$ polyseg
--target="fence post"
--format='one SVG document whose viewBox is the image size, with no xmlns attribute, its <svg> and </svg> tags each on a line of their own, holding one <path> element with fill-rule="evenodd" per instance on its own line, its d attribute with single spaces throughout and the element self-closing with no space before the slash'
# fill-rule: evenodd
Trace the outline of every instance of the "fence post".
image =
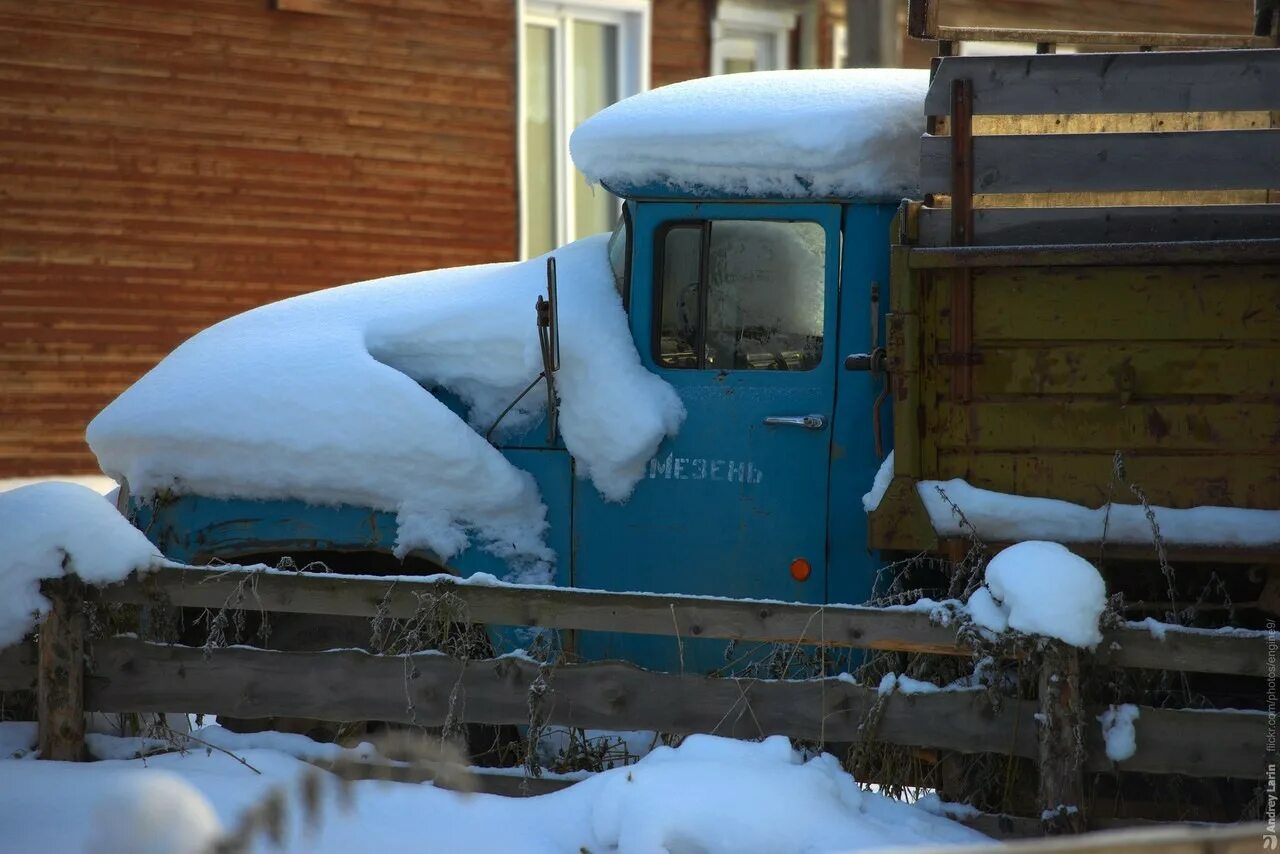
<svg viewBox="0 0 1280 854">
<path fill-rule="evenodd" d="M 1041 655 L 1039 677 L 1039 802 L 1044 830 L 1049 835 L 1084 832 L 1086 826 L 1083 805 L 1084 716 L 1079 683 L 1080 672 L 1078 650 L 1064 643 L 1053 640 Z"/>
<path fill-rule="evenodd" d="M 85 757 L 84 652 L 85 621 L 83 612 L 84 592 L 82 582 L 73 575 L 42 584 L 42 591 L 52 604 L 39 629 L 37 703 L 38 725 L 38 743 L 41 760 L 82 761 Z"/>
</svg>

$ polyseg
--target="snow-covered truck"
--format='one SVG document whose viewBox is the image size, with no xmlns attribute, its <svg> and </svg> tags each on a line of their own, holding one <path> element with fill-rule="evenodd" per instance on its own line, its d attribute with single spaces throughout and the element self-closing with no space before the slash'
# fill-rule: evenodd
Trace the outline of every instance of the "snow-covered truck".
<svg viewBox="0 0 1280 854">
<path fill-rule="evenodd" d="M 190 339 L 94 419 L 87 436 L 104 469 L 122 481 L 129 516 L 171 559 L 321 563 L 337 571 L 373 573 L 477 572 L 584 588 L 703 594 L 821 603 L 867 601 L 887 555 L 953 550 L 956 535 L 1000 543 L 1034 536 L 1151 559 L 1151 524 L 1136 506 L 1091 510 L 1109 501 L 1152 504 L 1168 548 L 1197 547 L 1197 559 L 1275 566 L 1280 545 L 1280 394 L 1280 215 L 1274 205 L 1196 205 L 1186 190 L 1258 194 L 1280 186 L 1280 129 L 1204 130 L 1204 115 L 1269 117 L 1280 108 L 1280 50 L 943 59 L 933 73 L 897 70 L 774 72 L 690 81 L 639 95 L 608 108 L 574 132 L 572 154 L 587 178 L 621 200 L 618 228 L 526 262 L 396 276 L 286 300 L 226 321 Z M 583 658 L 621 657 L 663 669 L 721 666 L 723 648 L 598 633 L 572 639 Z M 1178 204 L 1141 197 L 1097 197 L 1125 190 L 1183 192 Z M 1041 133 L 1049 110 L 1068 134 Z M 1034 207 L 992 207 L 1014 193 Z M 1244 586 L 1269 584 L 1265 575 L 1233 575 Z M 1050 209 L 1041 193 L 1076 193 Z"/>
</svg>

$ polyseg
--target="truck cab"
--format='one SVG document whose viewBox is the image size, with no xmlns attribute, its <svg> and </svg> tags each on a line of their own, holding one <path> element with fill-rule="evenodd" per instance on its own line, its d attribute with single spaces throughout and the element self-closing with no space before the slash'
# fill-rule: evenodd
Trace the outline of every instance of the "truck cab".
<svg viewBox="0 0 1280 854">
<path fill-rule="evenodd" d="M 886 237 L 894 209 L 892 205 L 844 203 L 837 200 L 698 199 L 647 197 L 631 188 L 618 188 L 628 199 L 612 244 L 627 263 L 615 265 L 634 340 L 644 366 L 676 387 L 688 414 L 679 434 L 663 443 L 631 498 L 622 504 L 606 502 L 593 490 L 579 489 L 575 495 L 570 583 L 578 587 L 689 593 L 811 602 L 862 601 L 870 594 L 872 572 L 860 499 L 880 464 L 873 415 L 881 381 L 866 370 L 846 370 L 847 356 L 871 352 L 880 336 L 879 288 L 887 279 Z M 584 639 L 583 654 L 659 663 L 661 648 L 638 653 L 639 640 L 616 635 Z"/>
<path fill-rule="evenodd" d="M 762 91 L 784 110 L 797 81 L 818 80 L 814 104 L 834 115 L 849 113 L 820 154 L 838 166 L 805 166 L 814 120 L 792 116 L 781 149 L 796 152 L 796 164 L 763 151 L 752 155 L 771 180 L 700 183 L 640 180 L 623 172 L 595 178 L 618 201 L 620 217 L 606 244 L 601 240 L 641 366 L 673 387 L 686 412 L 679 430 L 662 441 L 626 500 L 611 500 L 592 485 L 548 422 L 513 431 L 491 431 L 490 440 L 511 463 L 531 476 L 546 507 L 545 543 L 554 556 L 553 581 L 559 585 L 602 590 L 697 594 L 816 603 L 866 601 L 879 560 L 869 552 L 863 498 L 889 450 L 892 427 L 879 413 L 888 382 L 872 356 L 885 336 L 890 226 L 901 198 L 900 183 L 867 193 L 866 174 L 878 175 L 881 161 L 914 164 L 914 153 L 900 143 L 919 135 L 923 72 L 886 72 L 861 87 L 844 72 L 804 72 L 817 78 L 781 78 L 788 86 L 773 92 L 774 81 L 693 81 L 694 93 L 731 85 L 739 88 L 724 103 L 740 103 Z M 446 559 L 418 550 L 401 563 L 390 556 L 397 541 L 397 514 L 361 506 L 201 496 L 190 491 L 135 500 L 129 512 L 169 558 L 186 562 L 291 560 L 299 568 L 316 559 L 337 571 L 415 574 L 444 570 L 466 576 L 481 572 L 510 578 L 510 567 L 492 550 L 471 546 Z M 703 671 L 724 665 L 724 645 L 677 643 L 637 636 L 585 633 L 565 641 L 587 659 L 620 658 L 653 668 Z M 873 92 L 888 136 L 875 130 L 877 119 L 856 112 L 865 92 Z M 462 416 L 467 406 L 445 388 L 425 389 Z M 748 103 L 747 117 L 773 122 L 773 106 Z M 620 163 L 634 162 L 612 139 L 600 145 Z M 885 102 L 885 87 L 899 93 L 899 102 Z"/>
<path fill-rule="evenodd" d="M 688 415 L 679 433 L 662 443 L 629 499 L 614 503 L 574 475 L 574 462 L 559 438 L 548 439 L 545 422 L 496 442 L 508 459 L 534 477 L 548 510 L 547 543 L 555 553 L 556 584 L 595 589 L 700 594 L 809 602 L 858 602 L 869 597 L 875 563 L 867 551 L 865 517 L 859 500 L 877 471 L 891 427 L 874 416 L 884 379 L 867 370 L 865 358 L 882 338 L 882 291 L 888 275 L 887 236 L 896 205 L 826 199 L 700 199 L 619 187 L 622 214 L 608 244 L 609 261 L 641 363 L 676 388 Z M 465 576 L 480 572 L 507 574 L 502 559 L 472 546 L 447 561 L 419 553 L 404 570 L 387 560 L 396 536 L 396 515 L 360 507 L 174 495 L 132 505 L 135 521 L 171 559 L 189 562 L 291 559 L 299 568 L 316 559 L 342 571 L 422 573 L 436 567 Z M 599 633 L 576 638 L 577 652 L 587 658 L 623 658 L 654 667 L 679 667 L 678 652 L 670 641 Z M 684 665 L 694 670 L 714 666 L 719 650 L 683 649 Z M 461 410 L 461 403 L 437 388 L 434 394 Z"/>
</svg>

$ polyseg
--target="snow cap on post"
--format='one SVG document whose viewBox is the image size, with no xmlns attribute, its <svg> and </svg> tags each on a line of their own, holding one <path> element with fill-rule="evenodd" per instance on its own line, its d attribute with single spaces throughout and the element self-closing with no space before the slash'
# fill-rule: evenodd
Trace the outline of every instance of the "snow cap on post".
<svg viewBox="0 0 1280 854">
<path fill-rule="evenodd" d="M 971 595 L 967 607 L 976 623 L 999 633 L 1007 628 L 1026 633 L 1056 638 L 1076 647 L 1093 648 L 1102 640 L 1099 623 L 1106 601 L 1105 583 L 1094 566 L 1060 544 L 1042 541 L 1027 541 L 1005 549 L 989 561 L 985 574 L 985 585 Z"/>
</svg>

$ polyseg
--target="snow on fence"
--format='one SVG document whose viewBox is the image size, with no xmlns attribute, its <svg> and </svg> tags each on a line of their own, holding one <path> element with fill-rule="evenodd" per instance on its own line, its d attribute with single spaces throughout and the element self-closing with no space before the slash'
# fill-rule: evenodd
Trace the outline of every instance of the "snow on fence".
<svg viewBox="0 0 1280 854">
<path fill-rule="evenodd" d="M 646 729 L 672 733 L 707 732 L 746 738 L 775 734 L 831 742 L 858 742 L 864 738 L 913 747 L 1030 757 L 1054 768 L 1039 794 L 1047 809 L 1066 802 L 1084 772 L 1108 770 L 1254 779 L 1262 777 L 1265 713 L 1140 708 L 1141 736 L 1132 756 L 1118 763 L 1108 758 L 1099 727 L 1088 725 L 1100 710 L 1073 708 L 1061 674 L 1070 675 L 1077 651 L 1060 647 L 1033 663 L 1043 669 L 1041 701 L 1007 699 L 994 709 L 983 691 L 898 692 L 882 698 L 877 686 L 856 684 L 846 677 L 787 681 L 650 672 L 625 663 L 547 664 L 519 655 L 465 661 L 434 651 L 399 657 L 349 649 L 318 652 L 282 652 L 237 645 L 213 650 L 145 641 L 129 636 L 88 639 L 82 601 L 175 607 L 226 608 L 337 616 L 411 618 L 427 603 L 447 595 L 464 622 L 907 651 L 963 656 L 971 654 L 958 621 L 938 620 L 945 610 L 836 606 L 461 582 L 446 576 L 385 578 L 169 565 L 141 578 L 91 589 L 67 577 L 43 585 L 54 607 L 40 628 L 39 643 L 0 650 L 0 691 L 37 687 L 41 753 L 48 758 L 78 760 L 84 753 L 83 713 L 188 710 L 238 717 L 287 716 L 335 721 L 386 720 L 441 727 L 461 708 L 467 723 L 539 723 L 608 730 Z M 1264 676 L 1265 638 L 1262 632 L 1170 630 L 1158 633 L 1133 623 L 1105 635 L 1095 661 L 1111 666 Z M 1065 727 L 1039 724 L 1059 721 L 1086 740 L 1083 762 L 1061 744 Z M 863 728 L 878 699 L 886 702 L 872 734 Z"/>
</svg>

